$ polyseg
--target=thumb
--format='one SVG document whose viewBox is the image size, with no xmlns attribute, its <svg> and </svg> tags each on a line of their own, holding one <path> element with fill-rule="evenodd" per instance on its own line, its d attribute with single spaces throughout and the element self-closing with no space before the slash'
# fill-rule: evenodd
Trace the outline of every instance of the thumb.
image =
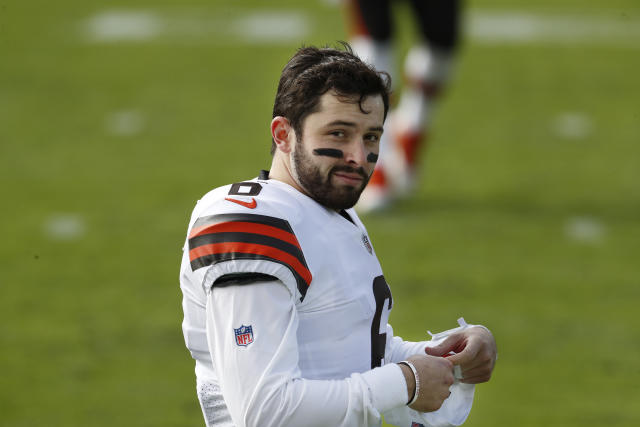
<svg viewBox="0 0 640 427">
<path fill-rule="evenodd" d="M 464 365 L 468 363 L 476 357 L 479 348 L 475 345 L 469 345 L 454 354 L 447 358 L 449 361 L 455 365 Z"/>
<path fill-rule="evenodd" d="M 434 356 L 441 357 L 447 354 L 457 347 L 458 339 L 455 335 L 450 335 L 452 336 L 447 337 L 444 341 L 436 346 L 432 347 L 426 347 L 424 352 L 429 355 Z"/>
<path fill-rule="evenodd" d="M 469 358 L 466 353 L 457 353 L 446 358 L 454 365 L 461 365 L 467 363 Z"/>
</svg>

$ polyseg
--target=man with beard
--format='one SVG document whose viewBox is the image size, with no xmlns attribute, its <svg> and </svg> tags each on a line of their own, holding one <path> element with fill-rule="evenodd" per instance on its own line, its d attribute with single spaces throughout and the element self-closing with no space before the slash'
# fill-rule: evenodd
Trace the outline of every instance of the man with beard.
<svg viewBox="0 0 640 427">
<path fill-rule="evenodd" d="M 183 328 L 186 344 L 196 362 L 197 389 L 207 426 L 381 426 L 381 415 L 400 424 L 462 423 L 470 410 L 475 384 L 489 380 L 496 358 L 495 342 L 489 330 L 462 322 L 460 327 L 443 334 L 438 341 L 409 342 L 395 336 L 387 322 L 393 299 L 363 223 L 352 209 L 365 187 L 377 161 L 380 137 L 388 108 L 389 78 L 362 63 L 346 45 L 346 50 L 302 48 L 292 57 L 282 72 L 276 96 L 271 127 L 273 160 L 270 171 L 263 171 L 258 178 L 214 189 L 197 202 L 189 225 L 180 274 L 184 314 Z"/>
</svg>

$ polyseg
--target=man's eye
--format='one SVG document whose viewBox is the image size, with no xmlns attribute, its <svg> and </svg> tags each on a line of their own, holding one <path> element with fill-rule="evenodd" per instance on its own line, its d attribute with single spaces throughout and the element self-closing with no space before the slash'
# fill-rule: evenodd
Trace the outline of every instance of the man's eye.
<svg viewBox="0 0 640 427">
<path fill-rule="evenodd" d="M 365 135 L 365 140 L 369 141 L 370 142 L 378 142 L 380 138 L 379 135 L 375 134 Z"/>
<path fill-rule="evenodd" d="M 345 135 L 346 134 L 342 131 L 334 131 L 330 132 L 330 135 L 340 138 L 344 137 Z"/>
</svg>

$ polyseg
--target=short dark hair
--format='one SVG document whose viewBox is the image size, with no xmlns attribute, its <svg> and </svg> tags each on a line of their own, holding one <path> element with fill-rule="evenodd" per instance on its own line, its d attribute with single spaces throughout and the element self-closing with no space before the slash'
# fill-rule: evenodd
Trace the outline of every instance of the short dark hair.
<svg viewBox="0 0 640 427">
<path fill-rule="evenodd" d="M 365 112 L 362 107 L 362 102 L 370 95 L 381 95 L 384 105 L 385 119 L 389 108 L 389 102 L 391 79 L 388 73 L 375 70 L 372 66 L 365 63 L 354 54 L 350 45 L 344 42 L 340 42 L 344 50 L 330 48 L 304 47 L 300 48 L 284 67 L 279 82 L 274 104 L 272 117 L 283 116 L 289 120 L 298 138 L 302 136 L 302 126 L 306 117 L 318 109 L 320 97 L 329 91 L 335 91 L 338 96 L 351 97 L 357 96 L 361 111 Z M 271 155 L 275 152 L 276 145 L 272 139 Z"/>
</svg>

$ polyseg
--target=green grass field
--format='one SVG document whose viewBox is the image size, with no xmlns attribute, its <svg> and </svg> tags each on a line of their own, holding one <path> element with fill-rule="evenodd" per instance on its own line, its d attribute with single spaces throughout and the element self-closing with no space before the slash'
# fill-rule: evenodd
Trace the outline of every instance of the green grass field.
<svg viewBox="0 0 640 427">
<path fill-rule="evenodd" d="M 277 80 L 283 64 L 300 44 L 328 44 L 347 37 L 338 6 L 319 1 L 233 2 L 194 0 L 59 2 L 0 0 L 0 233 L 0 426 L 204 426 L 195 394 L 193 363 L 183 344 L 178 267 L 189 214 L 196 200 L 210 188 L 252 177 L 270 164 L 268 124 Z M 480 385 L 467 426 L 639 426 L 640 322 L 635 316 L 640 298 L 640 40 L 640 4 L 633 0 L 546 0 L 535 2 L 476 0 L 467 2 L 467 34 L 454 81 L 438 111 L 417 194 L 384 215 L 364 217 L 396 301 L 391 320 L 397 335 L 420 340 L 427 332 L 451 328 L 458 316 L 490 326 L 497 338 L 500 357 L 491 383 Z M 246 34 L 257 18 L 274 23 L 269 34 Z M 407 50 L 412 27 L 403 25 L 398 48 Z M 398 23 L 409 21 L 408 11 L 401 8 Z"/>
</svg>

